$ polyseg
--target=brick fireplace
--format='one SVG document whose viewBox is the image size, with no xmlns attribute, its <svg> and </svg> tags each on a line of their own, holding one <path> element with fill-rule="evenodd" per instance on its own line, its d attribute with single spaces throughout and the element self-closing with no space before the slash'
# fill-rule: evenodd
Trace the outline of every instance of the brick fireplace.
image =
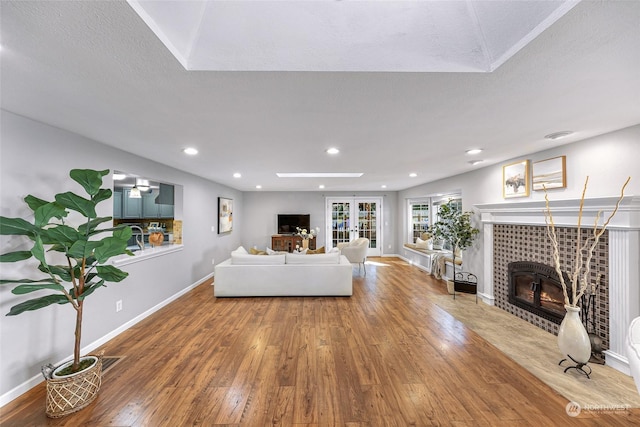
<svg viewBox="0 0 640 427">
<path fill-rule="evenodd" d="M 602 338 L 607 364 L 627 374 L 629 369 L 624 347 L 628 326 L 633 318 L 640 315 L 640 198 L 629 196 L 624 199 L 618 212 L 601 238 L 591 263 L 590 283 L 598 286 L 594 296 L 596 328 L 594 332 Z M 525 201 L 478 205 L 474 206 L 480 212 L 483 225 L 484 265 L 483 289 L 478 295 L 487 303 L 496 306 L 549 332 L 557 334 L 558 323 L 542 313 L 536 314 L 509 300 L 509 264 L 515 261 L 527 261 L 553 266 L 550 241 L 547 236 L 544 214 L 545 201 Z M 575 254 L 579 200 L 550 201 L 558 234 L 560 250 L 560 261 L 564 271 L 569 270 Z M 606 216 L 613 211 L 617 197 L 587 199 L 584 204 L 582 222 L 582 233 L 589 232 L 599 210 Z"/>
</svg>

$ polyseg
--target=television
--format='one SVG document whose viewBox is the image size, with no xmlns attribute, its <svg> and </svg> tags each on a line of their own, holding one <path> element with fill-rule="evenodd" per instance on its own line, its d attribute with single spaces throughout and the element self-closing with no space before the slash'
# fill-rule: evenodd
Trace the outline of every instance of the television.
<svg viewBox="0 0 640 427">
<path fill-rule="evenodd" d="M 277 214 L 277 234 L 293 234 L 297 233 L 297 227 L 304 229 L 310 230 L 310 214 Z"/>
</svg>

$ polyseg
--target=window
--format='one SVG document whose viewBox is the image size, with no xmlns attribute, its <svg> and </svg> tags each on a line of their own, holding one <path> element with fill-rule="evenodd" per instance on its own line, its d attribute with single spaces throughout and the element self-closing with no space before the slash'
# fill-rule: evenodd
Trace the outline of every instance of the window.
<svg viewBox="0 0 640 427">
<path fill-rule="evenodd" d="M 433 212 L 434 216 L 433 221 L 437 222 L 439 218 L 438 213 L 440 206 L 446 204 L 450 201 L 452 208 L 457 210 L 458 212 L 462 212 L 462 199 L 458 197 L 446 197 L 448 198 L 438 200 L 433 203 Z M 448 250 L 452 250 L 450 242 L 444 242 L 443 249 Z"/>
<path fill-rule="evenodd" d="M 424 232 L 428 231 L 430 224 L 430 199 L 425 199 L 423 200 L 409 200 L 409 207 L 410 220 L 409 229 L 409 242 L 414 243 L 417 237 L 420 237 Z"/>
<path fill-rule="evenodd" d="M 430 226 L 438 220 L 438 212 L 440 205 L 445 204 L 451 200 L 453 201 L 453 206 L 460 211 L 462 210 L 462 200 L 459 193 L 455 193 L 444 196 L 434 197 L 429 197 L 417 199 L 409 199 L 407 207 L 408 217 L 408 230 L 407 235 L 408 243 L 415 243 L 417 237 L 420 237 L 423 233 L 428 231 Z M 445 249 L 447 249 L 448 244 L 445 242 Z"/>
</svg>

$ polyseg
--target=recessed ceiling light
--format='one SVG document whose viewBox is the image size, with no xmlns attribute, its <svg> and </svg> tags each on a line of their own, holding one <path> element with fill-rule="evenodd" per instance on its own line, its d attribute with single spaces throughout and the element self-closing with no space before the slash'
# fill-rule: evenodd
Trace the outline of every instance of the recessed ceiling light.
<svg viewBox="0 0 640 427">
<path fill-rule="evenodd" d="M 195 148 L 191 147 L 187 147 L 182 150 L 185 154 L 190 155 L 194 155 L 198 154 L 198 150 Z"/>
<path fill-rule="evenodd" d="M 475 149 L 472 149 L 466 150 L 466 153 L 470 155 L 473 155 L 481 153 L 483 150 L 479 148 Z"/>
<path fill-rule="evenodd" d="M 262 185 L 256 185 L 255 188 L 258 189 L 262 189 Z"/>
<path fill-rule="evenodd" d="M 476 165 L 483 162 L 483 160 L 474 160 L 467 162 L 472 165 Z"/>
<path fill-rule="evenodd" d="M 126 174 L 120 173 L 114 173 L 112 176 L 113 180 L 124 180 L 126 178 Z"/>
<path fill-rule="evenodd" d="M 332 147 L 330 148 L 325 151 L 329 154 L 334 155 L 339 153 L 339 149 L 335 148 L 336 147 Z"/>
<path fill-rule="evenodd" d="M 325 187 L 325 185 L 321 184 L 317 187 L 320 189 L 324 189 Z"/>
<path fill-rule="evenodd" d="M 237 172 L 233 174 L 233 177 L 236 178 L 240 178 L 242 177 L 241 173 Z"/>
<path fill-rule="evenodd" d="M 555 132 L 544 136 L 545 139 L 556 140 L 570 135 L 574 133 L 573 131 L 558 131 L 560 132 Z"/>
<path fill-rule="evenodd" d="M 381 188 L 387 188 L 387 186 L 385 185 L 381 185 Z"/>
<path fill-rule="evenodd" d="M 281 178 L 348 178 L 361 177 L 364 173 L 276 173 L 277 176 Z"/>
<path fill-rule="evenodd" d="M 413 178 L 413 177 L 417 177 L 417 173 L 410 173 L 409 176 Z"/>
</svg>

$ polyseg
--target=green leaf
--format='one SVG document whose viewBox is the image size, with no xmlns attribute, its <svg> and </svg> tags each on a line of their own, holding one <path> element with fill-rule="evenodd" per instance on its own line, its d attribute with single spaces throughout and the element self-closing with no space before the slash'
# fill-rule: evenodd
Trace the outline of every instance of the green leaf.
<svg viewBox="0 0 640 427">
<path fill-rule="evenodd" d="M 58 284 L 54 283 L 42 283 L 40 284 L 26 284 L 20 285 L 14 288 L 11 292 L 14 294 L 19 295 L 37 291 L 45 289 L 51 289 L 55 290 L 64 291 L 64 287 Z"/>
<path fill-rule="evenodd" d="M 17 251 L 13 252 L 7 253 L 0 255 L 0 262 L 15 262 L 24 260 L 29 259 L 32 255 L 31 251 Z"/>
<path fill-rule="evenodd" d="M 122 240 L 126 242 L 131 238 L 132 234 L 132 230 L 129 226 L 125 225 L 120 225 L 114 229 L 113 236 L 114 238 Z"/>
<path fill-rule="evenodd" d="M 81 301 L 85 299 L 85 298 L 91 294 L 97 289 L 103 286 L 104 286 L 104 280 L 101 280 L 95 284 L 91 284 L 91 285 L 87 287 L 86 286 L 84 291 L 77 300 Z"/>
<path fill-rule="evenodd" d="M 43 244 L 41 237 L 38 234 L 35 239 L 35 243 L 31 251 L 32 255 L 45 266 L 47 265 Z"/>
<path fill-rule="evenodd" d="M 53 202 L 42 205 L 35 210 L 35 226 L 42 227 L 48 224 L 51 218 L 60 218 L 65 216 L 65 209 L 60 205 Z"/>
<path fill-rule="evenodd" d="M 81 185 L 89 195 L 94 196 L 98 193 L 102 184 L 102 178 L 109 173 L 109 170 L 98 171 L 89 169 L 74 169 L 70 171 L 70 177 Z"/>
<path fill-rule="evenodd" d="M 49 203 L 51 203 L 36 197 L 32 195 L 28 195 L 23 199 L 27 204 L 34 212 L 40 207 Z"/>
<path fill-rule="evenodd" d="M 99 189 L 98 193 L 94 196 L 93 195 L 92 199 L 96 204 L 109 199 L 112 195 L 112 190 L 110 189 Z"/>
<path fill-rule="evenodd" d="M 6 280 L 0 280 L 0 284 L 5 284 L 26 283 L 49 283 L 50 279 L 46 278 L 48 279 L 31 280 L 33 279 L 13 279 L 9 280 L 5 279 Z"/>
<path fill-rule="evenodd" d="M 67 192 L 55 195 L 56 202 L 63 206 L 67 208 L 78 212 L 90 219 L 98 217 L 95 210 L 95 204 L 92 200 L 88 200 L 75 194 L 71 192 Z"/>
<path fill-rule="evenodd" d="M 0 216 L 0 235 L 29 235 L 33 233 L 36 229 L 34 225 L 25 220 L 21 218 L 11 218 Z"/>
<path fill-rule="evenodd" d="M 43 244 L 57 244 L 62 245 L 66 247 L 70 247 L 76 241 L 82 237 L 74 228 L 64 225 L 57 225 L 57 226 L 46 229 L 46 232 L 42 234 Z"/>
<path fill-rule="evenodd" d="M 42 271 L 46 273 L 51 273 L 55 275 L 59 276 L 62 281 L 69 282 L 71 281 L 71 276 L 70 271 L 68 266 L 58 265 L 49 265 L 45 267 L 41 265 L 39 268 Z M 46 270 L 48 266 L 48 271 Z"/>
<path fill-rule="evenodd" d="M 90 220 L 88 223 L 79 226 L 78 229 L 79 232 L 85 235 L 91 235 L 95 231 L 97 226 L 103 223 L 111 221 L 113 217 L 101 217 Z M 109 231 L 114 229 L 112 228 L 105 229 L 101 229 L 95 232 L 104 232 Z"/>
<path fill-rule="evenodd" d="M 128 273 L 121 270 L 111 265 L 104 265 L 100 266 L 97 266 L 96 270 L 99 277 L 105 281 L 112 282 L 119 282 L 125 279 L 128 275 Z"/>
<path fill-rule="evenodd" d="M 69 303 L 69 300 L 63 295 L 49 295 L 43 297 L 30 300 L 24 302 L 12 307 L 7 315 L 7 316 L 11 316 L 20 314 L 26 311 L 30 311 L 39 309 L 47 306 L 53 304 L 62 304 Z"/>
<path fill-rule="evenodd" d="M 93 251 L 97 248 L 103 245 L 103 241 L 88 241 L 83 239 L 77 241 L 72 245 L 67 254 L 71 257 L 79 259 L 81 258 L 85 258 L 93 254 Z"/>
<path fill-rule="evenodd" d="M 110 258 L 117 255 L 125 254 L 127 249 L 127 240 L 121 239 L 114 237 L 109 237 L 102 239 L 103 245 L 97 248 L 94 253 L 98 263 L 104 263 Z"/>
</svg>

